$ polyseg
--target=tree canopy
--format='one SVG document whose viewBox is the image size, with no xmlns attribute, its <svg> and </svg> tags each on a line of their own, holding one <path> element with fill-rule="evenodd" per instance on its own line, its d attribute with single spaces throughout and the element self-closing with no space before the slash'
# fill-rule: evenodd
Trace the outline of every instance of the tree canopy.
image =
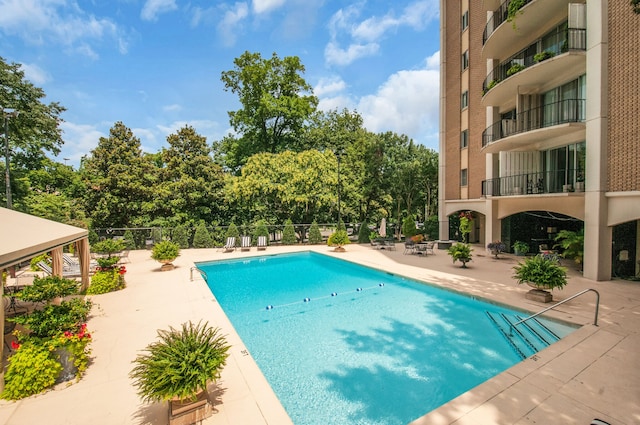
<svg viewBox="0 0 640 425">
<path fill-rule="evenodd" d="M 226 165 L 233 168 L 243 165 L 251 155 L 262 152 L 276 153 L 288 150 L 298 150 L 301 136 L 305 129 L 306 122 L 317 107 L 318 100 L 312 93 L 312 87 L 302 78 L 305 68 L 297 56 L 291 56 L 281 59 L 275 52 L 270 59 L 264 59 L 259 53 L 245 52 L 234 60 L 234 69 L 222 73 L 221 77 L 226 90 L 238 95 L 242 108 L 238 110 L 228 112 L 231 124 L 238 137 L 229 136 L 222 140 L 220 151 L 224 154 Z"/>
</svg>

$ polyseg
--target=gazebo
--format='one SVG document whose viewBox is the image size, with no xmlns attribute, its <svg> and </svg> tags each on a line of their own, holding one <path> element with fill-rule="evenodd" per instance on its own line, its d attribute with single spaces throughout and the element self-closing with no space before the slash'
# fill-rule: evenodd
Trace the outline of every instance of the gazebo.
<svg viewBox="0 0 640 425">
<path fill-rule="evenodd" d="M 13 267 L 43 253 L 50 253 L 52 260 L 52 274 L 59 276 L 63 276 L 63 247 L 70 244 L 75 243 L 77 255 L 79 259 L 82 289 L 88 288 L 90 281 L 89 277 L 90 261 L 90 249 L 88 241 L 88 230 L 45 219 L 5 208 L 0 207 L 0 271 L 9 270 Z M 4 324 L 5 312 L 3 308 L 0 314 L 0 319 Z M 0 344 L 0 359 L 3 351 L 4 344 Z M 4 295 L 4 284 L 0 292 Z"/>
</svg>

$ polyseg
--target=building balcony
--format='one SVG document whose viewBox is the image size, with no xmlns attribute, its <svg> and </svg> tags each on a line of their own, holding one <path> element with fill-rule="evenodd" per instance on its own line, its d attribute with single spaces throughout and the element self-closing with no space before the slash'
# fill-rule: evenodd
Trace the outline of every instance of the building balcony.
<svg viewBox="0 0 640 425">
<path fill-rule="evenodd" d="M 483 38 L 484 47 L 482 51 L 483 59 L 497 58 L 504 57 L 505 52 L 512 52 L 530 44 L 528 40 L 537 38 L 555 25 L 568 14 L 568 4 L 577 0 L 526 0 L 524 5 L 516 15 L 515 19 L 511 22 L 507 22 L 508 6 L 509 1 L 505 1 L 495 10 L 485 27 Z"/>
<path fill-rule="evenodd" d="M 496 178 L 482 181 L 482 196 L 486 197 L 509 196 L 527 196 L 554 193 L 584 192 L 584 180 L 578 181 L 577 176 L 585 174 L 579 170 L 556 170 L 554 171 L 528 173 Z"/>
<path fill-rule="evenodd" d="M 527 150 L 539 150 L 550 147 L 554 140 L 573 141 L 583 139 L 586 129 L 585 123 L 586 99 L 568 99 L 562 101 L 549 104 L 518 113 L 514 119 L 502 119 L 489 127 L 483 132 L 482 145 L 484 153 L 496 153 L 502 151 Z"/>
<path fill-rule="evenodd" d="M 535 55 L 523 55 L 519 58 L 506 61 L 492 70 L 487 77 L 483 85 L 484 94 L 482 100 L 483 106 L 499 106 L 507 104 L 513 101 L 516 94 L 530 94 L 542 92 L 584 74 L 586 69 L 586 30 L 569 30 L 569 36 L 567 40 L 568 49 L 564 52 L 550 52 L 555 56 L 536 62 Z M 517 67 L 522 68 L 518 71 L 513 72 Z"/>
</svg>

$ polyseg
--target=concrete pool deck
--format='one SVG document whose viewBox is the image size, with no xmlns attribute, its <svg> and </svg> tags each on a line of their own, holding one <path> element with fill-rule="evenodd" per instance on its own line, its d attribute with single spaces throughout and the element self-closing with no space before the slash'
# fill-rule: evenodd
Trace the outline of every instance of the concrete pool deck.
<svg viewBox="0 0 640 425">
<path fill-rule="evenodd" d="M 184 249 L 171 272 L 160 272 L 160 264 L 151 259 L 149 251 L 131 251 L 126 275 L 127 289 L 93 297 L 94 305 L 88 327 L 93 336 L 91 364 L 82 380 L 71 385 L 61 384 L 51 391 L 16 402 L 0 401 L 0 424 L 160 424 L 167 423 L 167 403 L 144 404 L 136 394 L 127 375 L 138 352 L 156 339 L 156 330 L 186 322 L 203 320 L 221 328 L 232 347 L 221 379 L 210 393 L 215 402 L 214 415 L 202 423 L 210 425 L 226 424 L 277 425 L 292 424 L 289 418 L 199 274 L 191 270 L 195 262 L 311 250 L 409 277 L 439 286 L 535 312 L 549 306 L 525 299 L 526 287 L 517 285 L 510 275 L 519 258 L 506 254 L 495 260 L 481 246 L 475 246 L 474 257 L 467 270 L 453 263 L 444 250 L 425 257 L 403 255 L 403 246 L 398 243 L 396 251 L 376 250 L 367 245 L 351 244 L 345 253 L 335 254 L 326 246 L 269 247 L 266 251 L 256 251 L 223 253 L 216 249 Z M 548 316 L 585 325 L 559 342 L 413 422 L 414 425 L 437 424 L 588 424 L 596 417 L 615 425 L 640 424 L 640 282 L 618 281 L 595 282 L 587 280 L 570 267 L 569 284 L 561 291 L 554 291 L 554 301 L 565 299 L 584 289 L 593 288 L 600 292 L 599 326 L 594 326 L 595 294 L 590 292 L 561 306 Z"/>
</svg>

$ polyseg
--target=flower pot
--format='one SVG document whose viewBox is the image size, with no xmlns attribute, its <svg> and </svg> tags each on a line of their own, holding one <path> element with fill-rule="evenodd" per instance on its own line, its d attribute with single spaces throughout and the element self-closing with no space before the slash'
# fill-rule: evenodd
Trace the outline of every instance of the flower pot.
<svg viewBox="0 0 640 425">
<path fill-rule="evenodd" d="M 342 246 L 338 246 L 336 247 L 335 247 L 333 251 L 336 252 L 346 252 L 346 249 Z"/>
<path fill-rule="evenodd" d="M 585 188 L 585 186 L 584 182 L 575 182 L 575 191 L 578 192 L 584 192 Z"/>
<path fill-rule="evenodd" d="M 74 363 L 74 357 L 72 353 L 65 347 L 59 347 L 55 349 L 55 353 L 58 358 L 59 363 L 61 364 L 63 368 L 55 382 L 57 384 L 63 382 L 69 381 L 75 378 L 77 374 L 78 370 Z"/>
<path fill-rule="evenodd" d="M 552 295 L 550 292 L 540 289 L 532 289 L 525 294 L 525 298 L 531 300 L 544 303 L 547 303 L 552 301 Z"/>
<path fill-rule="evenodd" d="M 162 261 L 159 261 L 162 263 L 161 270 L 162 271 L 169 271 L 174 269 L 175 267 L 172 263 L 173 260 L 166 260 Z"/>
<path fill-rule="evenodd" d="M 197 423 L 211 416 L 213 412 L 212 404 L 209 400 L 207 392 L 201 391 L 196 397 L 195 401 L 174 399 L 170 401 L 169 410 L 169 425 L 188 425 Z"/>
</svg>

